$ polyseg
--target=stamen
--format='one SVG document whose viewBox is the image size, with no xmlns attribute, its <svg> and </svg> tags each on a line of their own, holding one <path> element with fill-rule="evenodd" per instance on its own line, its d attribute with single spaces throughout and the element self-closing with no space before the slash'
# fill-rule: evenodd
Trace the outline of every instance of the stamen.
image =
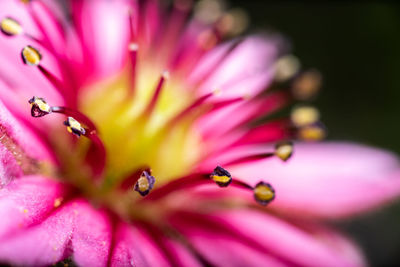
<svg viewBox="0 0 400 267">
<path fill-rule="evenodd" d="M 140 177 L 143 172 L 143 171 L 147 171 L 151 176 L 151 170 L 148 166 L 144 166 L 135 170 L 123 179 L 119 187 L 122 191 L 126 191 L 132 189 L 132 186 L 133 188 Z"/>
<path fill-rule="evenodd" d="M 29 102 L 31 105 L 31 113 L 32 117 L 41 117 L 46 115 L 52 112 L 51 108 L 43 98 L 41 98 L 34 96 L 29 101 Z"/>
<path fill-rule="evenodd" d="M 136 85 L 136 72 L 137 58 L 137 54 L 139 47 L 137 43 L 130 43 L 128 49 L 129 49 L 129 53 L 131 72 L 129 77 L 130 79 L 130 85 L 129 96 L 133 96 Z"/>
<path fill-rule="evenodd" d="M 293 124 L 297 127 L 302 127 L 316 123 L 320 118 L 320 114 L 318 110 L 316 108 L 308 106 L 304 106 L 300 107 L 294 108 L 291 114 L 291 120 Z"/>
<path fill-rule="evenodd" d="M 227 99 L 223 100 L 213 103 L 213 106 L 210 112 L 218 110 L 222 108 L 227 107 L 233 104 L 243 101 L 248 100 L 248 96 L 245 95 L 245 96 L 233 98 L 231 99 Z"/>
<path fill-rule="evenodd" d="M 21 56 L 24 63 L 25 64 L 32 66 L 38 66 L 42 58 L 42 56 L 40 52 L 35 48 L 29 45 L 23 48 L 21 52 Z"/>
<path fill-rule="evenodd" d="M 96 125 L 92 122 L 90 118 L 89 118 L 84 114 L 78 111 L 67 107 L 55 106 L 50 108 L 53 113 L 60 113 L 70 117 L 74 117 L 75 118 L 87 126 L 90 133 L 97 132 L 97 130 Z"/>
<path fill-rule="evenodd" d="M 169 77 L 169 73 L 168 71 L 164 71 L 162 74 L 157 86 L 155 90 L 152 98 L 145 112 L 146 115 L 150 115 L 153 111 L 157 103 L 161 93 L 165 80 L 167 80 Z"/>
<path fill-rule="evenodd" d="M 97 134 L 95 130 L 87 129 L 82 126 L 81 123 L 72 117 L 68 117 L 66 121 L 64 121 L 64 125 L 67 126 L 67 131 L 79 137 L 82 135 L 86 137 L 91 140 L 91 144 L 87 152 L 85 160 L 91 168 L 95 178 L 99 178 L 103 172 L 105 167 L 106 161 L 106 150 L 104 145 L 102 141 Z"/>
<path fill-rule="evenodd" d="M 41 72 L 52 85 L 57 89 L 65 91 L 65 88 L 60 80 L 53 74 L 40 64 L 40 62 L 42 58 L 42 56 L 39 51 L 31 46 L 27 45 L 29 46 L 24 47 L 21 53 L 22 58 L 24 63 L 31 66 L 37 66 L 38 68 Z"/>
<path fill-rule="evenodd" d="M 38 65 L 38 68 L 41 72 L 47 79 L 55 88 L 60 90 L 64 90 L 65 88 L 61 81 L 53 74 L 44 67 L 42 65 Z"/>
<path fill-rule="evenodd" d="M 247 28 L 249 24 L 249 18 L 247 14 L 244 10 L 236 8 L 224 13 L 222 16 L 216 23 L 216 26 L 219 32 L 230 37 L 236 36 L 244 32 Z"/>
<path fill-rule="evenodd" d="M 266 205 L 272 201 L 275 197 L 275 191 L 272 186 L 268 183 L 261 181 L 254 187 L 254 197 L 257 202 L 262 205 Z"/>
<path fill-rule="evenodd" d="M 282 57 L 276 62 L 275 67 L 276 68 L 275 79 L 278 82 L 284 82 L 290 79 L 295 75 L 297 74 L 300 68 L 300 62 L 296 56 L 292 55 L 287 55 L 283 57 Z"/>
<path fill-rule="evenodd" d="M 263 205 L 264 205 L 273 200 L 274 196 L 271 196 L 266 193 L 270 194 L 274 193 L 273 187 L 266 183 L 262 182 L 258 183 L 254 188 L 248 184 L 242 181 L 232 178 L 230 173 L 222 167 L 217 166 L 211 174 L 200 174 L 202 173 L 193 174 L 174 180 L 161 187 L 154 190 L 145 200 L 150 200 L 152 201 L 161 199 L 172 193 L 176 192 L 183 189 L 187 189 L 213 182 L 217 183 L 221 187 L 227 187 L 228 185 L 253 192 L 255 197 L 257 195 L 256 201 Z M 260 185 L 268 186 L 269 191 L 265 188 Z"/>
<path fill-rule="evenodd" d="M 192 111 L 203 104 L 205 101 L 215 94 L 216 93 L 212 92 L 200 97 L 196 100 L 190 105 L 177 114 L 174 118 L 172 118 L 169 124 L 169 126 L 171 126 L 175 124 L 187 116 Z"/>
<path fill-rule="evenodd" d="M 14 19 L 9 17 L 4 17 L 6 18 L 3 18 L 0 24 L 0 28 L 2 33 L 8 36 L 12 36 L 19 35 L 23 32 L 23 29 L 21 25 L 18 21 Z"/>
<path fill-rule="evenodd" d="M 212 179 L 221 187 L 227 187 L 230 183 L 231 185 L 232 179 L 231 174 L 226 170 L 219 166 L 217 166 L 211 174 L 210 177 Z"/>
<path fill-rule="evenodd" d="M 141 196 L 145 196 L 149 194 L 153 187 L 155 182 L 155 178 L 148 173 L 150 172 L 144 171 L 143 171 L 140 177 L 137 181 L 134 187 L 134 190 L 138 192 Z"/>
<path fill-rule="evenodd" d="M 275 146 L 275 155 L 281 159 L 281 160 L 286 161 L 292 156 L 293 152 L 293 143 L 289 141 L 284 141 L 277 143 Z"/>
<path fill-rule="evenodd" d="M 297 77 L 295 79 L 292 85 L 292 93 L 295 98 L 299 100 L 307 100 L 311 98 L 317 94 L 321 86 L 322 82 L 322 77 L 321 73 L 316 70 L 310 70 L 303 73 L 302 73 Z"/>
<path fill-rule="evenodd" d="M 97 131 L 96 126 L 87 116 L 76 110 L 66 107 L 56 106 L 50 107 L 52 106 L 48 105 L 44 98 L 34 96 L 28 101 L 31 105 L 31 115 L 34 117 L 41 117 L 51 113 L 58 113 L 63 114 L 66 116 L 75 118 L 87 126 L 89 130 L 89 132 L 95 132 Z"/>
<path fill-rule="evenodd" d="M 139 45 L 136 43 L 130 43 L 129 46 L 129 51 L 134 52 L 138 51 Z"/>
<path fill-rule="evenodd" d="M 274 156 L 275 156 L 275 153 L 268 152 L 270 153 L 263 153 L 247 156 L 232 160 L 227 163 L 224 163 L 225 166 L 235 165 L 238 164 L 250 162 L 260 160 Z"/>
<path fill-rule="evenodd" d="M 242 157 L 235 159 L 223 164 L 226 166 L 234 165 L 239 164 L 255 161 L 265 159 L 273 156 L 277 156 L 279 158 L 284 161 L 286 161 L 292 156 L 293 152 L 293 143 L 289 141 L 280 141 L 282 142 L 278 142 L 275 146 L 275 151 L 271 152 L 256 154 Z M 311 137 L 312 133 L 310 132 L 309 134 L 311 139 Z"/>
<path fill-rule="evenodd" d="M 64 121 L 64 125 L 68 127 L 67 128 L 68 132 L 72 133 L 79 137 L 86 134 L 86 131 L 79 122 L 72 117 L 68 117 L 66 121 Z"/>
<path fill-rule="evenodd" d="M 320 122 L 314 124 L 299 128 L 297 132 L 297 135 L 299 139 L 307 141 L 318 141 L 323 139 L 326 137 L 327 133 L 325 126 L 321 123 Z"/>
</svg>

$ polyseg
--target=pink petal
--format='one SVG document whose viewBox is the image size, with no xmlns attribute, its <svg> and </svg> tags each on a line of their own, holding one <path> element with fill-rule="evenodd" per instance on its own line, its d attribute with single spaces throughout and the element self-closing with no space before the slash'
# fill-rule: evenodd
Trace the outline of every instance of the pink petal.
<svg viewBox="0 0 400 267">
<path fill-rule="evenodd" d="M 277 37 L 255 36 L 250 36 L 237 46 L 226 58 L 222 57 L 223 59 L 213 71 L 211 76 L 202 83 L 199 89 L 202 95 L 217 89 L 221 89 L 221 97 L 231 98 L 235 96 L 244 96 L 248 95 L 253 96 L 262 90 L 266 88 L 273 78 L 273 64 L 278 55 L 278 51 L 281 41 Z M 215 59 L 221 58 L 221 54 L 228 48 L 224 44 L 222 49 L 218 48 L 214 51 L 212 51 L 210 56 L 206 55 L 204 61 L 199 62 L 199 68 L 204 69 L 208 64 L 208 68 L 214 68 Z M 195 70 L 193 76 L 203 73 L 203 70 Z M 190 79 L 196 80 L 196 76 Z"/>
<path fill-rule="evenodd" d="M 73 17 L 75 25 L 82 41 L 83 49 L 85 56 L 86 70 L 78 69 L 77 74 L 83 76 L 88 75 L 92 78 L 100 77 L 112 74 L 121 69 L 124 62 L 124 58 L 127 54 L 129 37 L 129 29 L 128 8 L 124 1 L 108 1 L 102 0 L 98 1 L 72 1 L 72 5 L 74 17 Z"/>
<path fill-rule="evenodd" d="M 63 204 L 57 209 L 52 206 L 53 211 L 45 216 L 40 218 L 44 221 L 37 220 L 28 227 L 23 228 L 19 225 L 15 225 L 15 231 L 0 238 L 0 261 L 5 261 L 13 264 L 34 266 L 51 265 L 72 255 L 72 259 L 80 266 L 107 266 L 111 240 L 111 226 L 107 216 L 104 212 L 95 210 L 85 200 L 76 200 Z M 33 202 L 32 212 L 38 209 L 37 214 L 42 210 L 47 211 L 46 201 L 39 202 Z M 46 200 L 47 196 L 39 195 L 41 197 Z M 48 185 L 42 187 L 48 190 Z M 27 209 L 27 214 L 32 211 Z M 37 191 L 32 191 L 31 195 Z M 18 224 L 18 219 L 14 221 Z M 37 188 L 39 191 L 44 189 Z M 19 213 L 25 213 L 23 210 Z"/>
<path fill-rule="evenodd" d="M 223 138 L 239 134 L 236 138 L 247 133 L 250 134 L 252 131 L 248 129 L 248 123 L 253 120 L 261 116 L 269 114 L 282 108 L 287 102 L 287 98 L 285 95 L 278 93 L 264 99 L 255 99 L 252 101 L 240 102 L 239 105 L 233 105 L 212 113 L 206 115 L 201 118 L 197 124 L 198 127 L 206 139 L 216 138 L 218 143 L 223 136 Z M 235 117 L 231 115 L 235 113 Z M 245 127 L 239 128 L 242 126 L 247 126 Z"/>
<path fill-rule="evenodd" d="M 0 166 L 0 189 L 7 185 L 16 178 L 22 176 L 23 172 L 21 168 L 18 164 L 12 153 L 3 145 L 1 143 L 0 148 L 0 161 L 1 159 Z"/>
<path fill-rule="evenodd" d="M 0 239 L 0 261 L 5 261 L 14 265 L 37 266 L 51 265 L 65 258 L 68 254 L 68 249 L 73 230 L 73 226 L 74 216 L 71 216 L 73 211 L 71 205 L 67 205 L 55 211 L 52 215 L 42 222 Z"/>
<path fill-rule="evenodd" d="M 105 212 L 96 210 L 88 203 L 85 201 L 75 201 L 72 205 L 74 219 L 74 225 L 75 225 L 72 237 L 73 260 L 80 266 L 106 266 L 110 249 L 111 239 L 112 233 L 111 224 L 108 217 Z"/>
<path fill-rule="evenodd" d="M 355 144 L 330 142 L 317 144 L 296 144 L 294 155 L 286 164 L 277 158 L 273 158 L 236 166 L 230 167 L 231 174 L 252 184 L 256 184 L 259 180 L 265 180 L 272 184 L 276 191 L 276 198 L 270 207 L 282 212 L 286 211 L 301 216 L 307 215 L 329 217 L 347 216 L 374 208 L 399 196 L 400 192 L 400 177 L 399 162 L 397 157 L 385 151 Z M 260 147 L 252 151 L 248 148 L 241 148 L 248 153 L 256 153 L 272 151 L 272 147 Z M 219 163 L 223 164 L 224 160 L 220 159 Z"/>
<path fill-rule="evenodd" d="M 65 191 L 60 183 L 44 177 L 36 176 L 27 176 L 25 177 L 14 181 L 4 188 L 0 190 L 0 218 L 2 218 L 0 222 L 0 237 L 29 226 L 38 223 L 42 220 L 54 209 L 55 201 L 63 197 Z"/>
<path fill-rule="evenodd" d="M 0 79 L 7 83 L 10 88 L 15 92 L 15 94 L 22 98 L 24 102 L 34 95 L 45 97 L 50 102 L 56 101 L 60 103 L 62 99 L 59 93 L 36 67 L 24 65 L 21 58 L 21 49 L 27 45 L 30 45 L 38 49 L 42 55 L 41 65 L 58 77 L 60 76 L 60 69 L 57 63 L 57 60 L 48 49 L 48 48 L 28 38 L 23 35 L 11 37 L 0 34 L 0 56 L 2 60 L 2 64 L 0 64 Z M 11 17 L 20 22 L 24 30 L 24 32 L 41 40 L 42 37 L 40 32 L 29 12 L 27 6 L 19 1 L 8 0 L 0 1 L 0 18 Z M 35 9 L 42 4 L 33 2 Z M 7 100 L 2 98 L 3 101 Z"/>
<path fill-rule="evenodd" d="M 111 266 L 119 267 L 122 266 L 169 266 L 170 264 L 167 260 L 160 247 L 161 244 L 154 242 L 142 229 L 120 222 L 116 230 L 115 241 L 116 241 L 111 260 Z M 164 240 L 164 245 L 166 245 L 171 253 L 173 253 L 174 259 L 183 265 L 181 266 L 201 266 L 199 262 L 189 251 L 186 247 L 174 240 Z"/>
<path fill-rule="evenodd" d="M 132 226 L 132 230 L 135 235 L 135 237 L 136 241 L 140 244 L 142 249 L 141 251 L 147 260 L 149 264 L 149 266 L 159 266 L 157 267 L 169 266 L 169 264 L 168 260 L 166 256 L 161 250 L 158 243 L 156 243 L 142 227 L 136 226 L 134 229 Z"/>
<path fill-rule="evenodd" d="M 250 248 L 242 243 L 233 241 L 229 238 L 221 236 L 216 236 L 212 233 L 208 233 L 200 231 L 194 231 L 189 234 L 190 240 L 195 246 L 198 251 L 209 261 L 216 266 L 250 266 L 272 266 L 270 267 L 279 266 L 286 266 L 284 263 L 280 262 L 269 255 L 262 253 Z"/>
<path fill-rule="evenodd" d="M 21 164 L 20 162 L 22 168 L 29 168 L 28 164 L 32 164 L 26 159 L 30 157 L 30 158 L 34 159 L 39 160 L 46 160 L 54 163 L 54 159 L 49 148 L 45 145 L 43 141 L 38 138 L 35 134 L 31 132 L 29 128 L 23 125 L 15 118 L 10 114 L 9 110 L 5 107 L 0 100 L 0 130 L 1 138 L 0 143 L 9 150 L 13 154 L 15 158 L 19 157 Z M 30 106 L 27 104 L 28 108 Z"/>
<path fill-rule="evenodd" d="M 115 232 L 115 245 L 112 256 L 110 265 L 115 267 L 134 266 L 150 266 L 143 254 L 142 250 L 146 249 L 146 246 L 137 239 L 136 232 L 132 227 L 124 223 L 119 223 Z"/>
<path fill-rule="evenodd" d="M 271 266 L 322 266 L 326 267 L 345 266 L 365 266 L 364 259 L 357 248 L 343 236 L 330 230 L 308 224 L 308 229 L 306 230 L 270 215 L 248 210 L 236 210 L 234 211 L 222 211 L 209 217 L 202 215 L 203 220 L 196 222 L 196 217 L 188 218 L 181 214 L 179 218 L 175 218 L 175 223 L 181 231 L 183 231 L 197 249 L 211 261 L 218 266 L 258 266 L 262 265 Z"/>
<path fill-rule="evenodd" d="M 166 240 L 166 245 L 173 251 L 174 255 L 179 263 L 183 266 L 199 267 L 204 266 L 200 262 L 189 250 L 189 249 L 182 244 L 177 241 L 173 240 Z"/>
</svg>

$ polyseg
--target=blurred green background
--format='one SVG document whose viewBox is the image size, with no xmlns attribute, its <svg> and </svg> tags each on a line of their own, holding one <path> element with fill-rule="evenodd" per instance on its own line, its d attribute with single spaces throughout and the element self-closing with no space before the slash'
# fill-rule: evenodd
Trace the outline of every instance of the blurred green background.
<svg viewBox="0 0 400 267">
<path fill-rule="evenodd" d="M 314 104 L 321 110 L 322 118 L 329 130 L 329 139 L 350 140 L 389 149 L 400 154 L 400 119 L 400 6 L 394 3 L 370 2 L 330 2 L 258 1 L 230 0 L 233 6 L 242 7 L 247 11 L 251 19 L 251 28 L 256 29 L 268 28 L 280 31 L 291 41 L 294 54 L 299 57 L 305 68 L 314 67 L 322 72 L 324 79 L 323 89 Z M 358 219 L 338 224 L 361 244 L 372 266 L 400 266 L 400 202 L 396 204 Z"/>
</svg>

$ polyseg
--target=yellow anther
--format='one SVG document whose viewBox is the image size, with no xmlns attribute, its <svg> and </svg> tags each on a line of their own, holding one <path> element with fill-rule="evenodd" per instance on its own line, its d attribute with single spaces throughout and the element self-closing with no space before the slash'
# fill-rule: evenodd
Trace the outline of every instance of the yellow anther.
<svg viewBox="0 0 400 267">
<path fill-rule="evenodd" d="M 42 56 L 39 51 L 35 48 L 29 45 L 23 48 L 21 52 L 21 56 L 23 60 L 24 63 L 31 66 L 38 66 L 42 58 Z"/>
<path fill-rule="evenodd" d="M 311 98 L 317 94 L 321 86 L 322 82 L 322 76 L 319 71 L 314 70 L 310 70 L 308 71 L 303 73 L 297 77 L 296 78 L 293 83 L 292 87 L 292 91 L 293 95 L 296 99 L 303 100 L 307 100 Z"/>
<path fill-rule="evenodd" d="M 219 166 L 218 165 L 210 175 L 210 178 L 221 187 L 226 187 L 232 182 L 232 178 L 230 173 L 226 170 Z"/>
<path fill-rule="evenodd" d="M 59 207 L 62 203 L 63 199 L 62 197 L 55 199 L 54 202 L 54 206 L 55 208 Z"/>
<path fill-rule="evenodd" d="M 128 47 L 129 51 L 137 51 L 139 49 L 139 45 L 136 43 L 130 43 Z"/>
<path fill-rule="evenodd" d="M 85 134 L 86 132 L 85 130 L 79 122 L 72 117 L 68 117 L 67 121 L 64 121 L 64 125 L 68 127 L 67 128 L 68 132 L 72 133 L 78 136 L 78 137 Z"/>
<path fill-rule="evenodd" d="M 310 125 L 308 126 L 303 127 L 299 129 L 298 130 L 298 138 L 302 140 L 309 141 L 318 141 L 324 139 L 326 136 L 326 131 L 322 126 L 318 125 Z"/>
<path fill-rule="evenodd" d="M 276 62 L 275 67 L 276 71 L 275 75 L 275 79 L 279 82 L 283 82 L 288 80 L 292 78 L 293 76 L 297 74 L 300 68 L 300 62 L 296 56 L 292 55 L 287 55 L 282 57 Z"/>
<path fill-rule="evenodd" d="M 138 183 L 138 187 L 139 191 L 143 192 L 149 189 L 149 183 L 148 179 L 144 176 L 141 176 L 137 182 Z"/>
<path fill-rule="evenodd" d="M 18 35 L 22 33 L 23 31 L 23 29 L 20 23 L 17 21 L 9 17 L 5 17 L 7 18 L 3 18 L 0 24 L 1 32 L 2 30 L 3 34 L 10 36 Z"/>
<path fill-rule="evenodd" d="M 320 113 L 319 112 L 316 108 L 308 106 L 304 106 L 302 107 L 298 107 L 293 110 L 291 114 L 291 120 L 294 125 L 298 127 L 302 127 L 305 126 L 310 125 L 317 122 L 318 121 L 320 117 Z"/>
<path fill-rule="evenodd" d="M 162 72 L 162 77 L 166 80 L 168 80 L 170 78 L 170 74 L 169 71 L 165 70 Z"/>
<path fill-rule="evenodd" d="M 153 187 L 155 182 L 155 178 L 153 176 L 152 177 L 148 171 L 143 171 L 140 177 L 137 181 L 134 187 L 134 190 L 138 192 L 142 196 L 146 196 L 151 191 Z"/>
<path fill-rule="evenodd" d="M 216 88 L 212 90 L 212 93 L 217 96 L 217 95 L 221 95 L 222 94 L 222 90 L 220 88 Z"/>
<path fill-rule="evenodd" d="M 236 8 L 232 9 L 225 13 L 221 16 L 216 24 L 216 26 L 220 32 L 227 35 L 232 36 L 238 35 L 245 31 L 249 24 L 249 18 L 247 14 L 244 10 Z"/>
<path fill-rule="evenodd" d="M 257 202 L 262 205 L 265 205 L 272 201 L 275 197 L 275 191 L 270 184 L 264 182 L 260 182 L 255 186 L 254 191 L 254 197 Z"/>
<path fill-rule="evenodd" d="M 280 142 L 275 145 L 275 155 L 281 159 L 281 160 L 286 161 L 292 156 L 293 152 L 293 143 L 288 141 L 283 141 L 285 142 Z"/>
<path fill-rule="evenodd" d="M 51 108 L 43 98 L 41 98 L 34 96 L 29 101 L 29 102 L 31 105 L 31 115 L 34 117 L 41 117 L 46 115 L 50 113 L 51 112 Z"/>
</svg>

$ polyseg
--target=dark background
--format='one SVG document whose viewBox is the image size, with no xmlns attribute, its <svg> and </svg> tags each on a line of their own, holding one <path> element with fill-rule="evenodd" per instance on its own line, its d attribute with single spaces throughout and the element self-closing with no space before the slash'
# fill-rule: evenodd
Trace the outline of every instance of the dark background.
<svg viewBox="0 0 400 267">
<path fill-rule="evenodd" d="M 260 1 L 230 0 L 231 4 L 236 7 L 243 7 L 251 17 L 251 29 L 272 28 L 286 35 L 293 46 L 293 53 L 299 57 L 304 67 L 314 67 L 321 71 L 324 77 L 324 86 L 315 104 L 321 110 L 322 118 L 329 130 L 329 139 L 350 140 L 389 149 L 400 154 L 400 43 L 400 5 L 388 2 L 328 2 Z M 346 231 L 361 244 L 372 266 L 400 266 L 400 203 L 368 215 L 338 225 Z"/>
</svg>

